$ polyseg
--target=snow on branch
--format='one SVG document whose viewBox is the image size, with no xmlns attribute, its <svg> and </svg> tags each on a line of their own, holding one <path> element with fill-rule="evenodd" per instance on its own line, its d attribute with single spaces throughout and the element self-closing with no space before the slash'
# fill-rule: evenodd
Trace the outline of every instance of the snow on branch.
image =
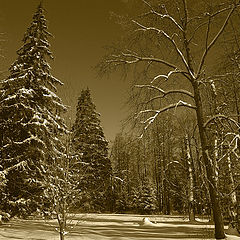
<svg viewBox="0 0 240 240">
<path fill-rule="evenodd" d="M 152 124 L 159 115 L 160 114 L 171 109 L 175 109 L 179 107 L 186 107 L 192 109 L 196 109 L 196 107 L 191 104 L 185 102 L 181 100 L 179 102 L 172 104 L 170 104 L 167 106 L 158 110 L 149 109 L 140 111 L 136 116 L 135 118 L 139 118 L 142 115 L 149 113 L 153 113 L 154 115 L 148 118 L 144 121 L 140 122 L 143 123 L 145 125 L 146 125 L 144 129 L 145 130 Z"/>
<path fill-rule="evenodd" d="M 240 128 L 240 127 L 237 121 L 236 121 L 230 117 L 222 114 L 217 114 L 219 115 L 215 115 L 213 116 L 204 123 L 204 127 L 207 127 L 210 123 L 219 118 L 220 119 L 224 119 L 228 120 L 232 122 L 239 128 Z"/>
<path fill-rule="evenodd" d="M 114 179 L 118 180 L 122 182 L 124 182 L 124 180 L 119 177 L 115 176 L 114 175 Z"/>
<path fill-rule="evenodd" d="M 204 83 L 211 83 L 212 81 L 216 82 L 214 81 L 221 81 L 223 77 L 224 78 L 225 78 L 229 76 L 231 77 L 232 76 L 237 76 L 235 75 L 239 76 L 240 74 L 240 73 L 236 73 L 238 74 L 229 72 L 228 73 L 222 74 L 212 75 L 206 78 L 205 76 L 204 78 L 204 82 L 202 79 L 201 82 Z"/>
<path fill-rule="evenodd" d="M 22 141 L 13 141 L 13 144 L 20 145 L 31 142 L 32 140 L 36 141 L 46 147 L 46 144 L 39 138 L 37 136 L 31 135 L 31 136 L 27 138 Z"/>
<path fill-rule="evenodd" d="M 165 38 L 169 40 L 174 47 L 177 53 L 180 57 L 186 68 L 191 76 L 194 78 L 194 75 L 191 70 L 187 62 L 183 53 L 177 45 L 177 44 L 174 39 L 174 36 L 178 34 L 174 33 L 173 36 L 168 35 L 165 31 L 154 27 L 149 27 L 145 26 L 134 20 L 131 21 L 140 27 L 141 28 L 136 30 L 140 31 L 138 30 L 145 31 L 154 31 L 158 33 L 158 34 L 162 34 Z"/>
<path fill-rule="evenodd" d="M 240 135 L 238 133 L 234 138 L 230 144 L 230 145 L 234 144 L 234 146 L 232 150 L 232 154 L 233 152 L 237 158 L 240 159 L 240 157 L 236 151 L 237 149 L 238 151 L 238 146 L 239 144 L 238 143 L 240 139 Z"/>
<path fill-rule="evenodd" d="M 163 94 L 160 96 L 158 96 L 158 98 L 162 98 L 166 96 L 166 95 L 173 94 L 177 94 L 177 93 L 186 95 L 192 98 L 194 98 L 194 95 L 190 92 L 186 90 L 182 89 L 176 89 L 175 91 L 175 89 L 167 91 L 165 91 L 162 89 L 158 87 L 151 85 L 136 85 L 134 86 L 140 88 L 144 88 L 153 89 L 158 91 Z"/>
<path fill-rule="evenodd" d="M 185 171 L 186 169 L 186 168 L 183 164 L 178 161 L 172 161 L 168 163 L 165 168 L 166 168 L 165 171 L 167 171 L 168 170 L 170 165 L 175 164 L 181 166 Z"/>
<path fill-rule="evenodd" d="M 152 56 L 148 57 L 141 56 L 135 53 L 128 51 L 127 53 L 125 52 L 120 53 L 122 54 L 116 55 L 112 55 L 112 59 L 110 59 L 106 60 L 106 63 L 119 65 L 120 64 L 132 64 L 140 62 L 154 62 L 162 64 L 170 68 L 177 69 L 179 68 L 177 66 L 162 59 L 157 58 L 153 57 Z M 181 70 L 178 71 L 182 73 L 183 74 L 188 74 L 188 72 Z"/>
<path fill-rule="evenodd" d="M 158 16 L 162 19 L 167 18 L 165 19 L 169 19 L 172 23 L 173 22 L 176 27 L 182 32 L 184 31 L 180 24 L 170 15 L 168 13 L 162 14 L 156 11 L 147 1 L 143 0 L 142 1 L 143 3 L 147 5 L 150 9 L 150 13 L 151 13 Z"/>
<path fill-rule="evenodd" d="M 151 83 L 155 83 L 153 82 L 160 78 L 163 78 L 167 80 L 169 79 L 171 75 L 176 74 L 184 74 L 184 72 L 180 71 L 177 69 L 173 70 L 168 72 L 170 73 L 166 74 L 168 75 L 160 74 L 156 76 L 155 76 L 151 82 Z"/>
<path fill-rule="evenodd" d="M 227 133 L 225 136 L 225 138 L 228 136 L 232 135 L 233 137 L 229 143 L 228 141 L 228 147 L 229 147 L 228 151 L 217 161 L 219 162 L 231 153 L 232 153 L 237 157 L 235 158 L 240 159 L 240 157 L 237 152 L 236 150 L 238 150 L 238 146 L 240 139 L 240 135 L 238 134 L 231 133 Z M 220 144 L 222 145 L 226 144 L 225 143 L 225 141 Z"/>
<path fill-rule="evenodd" d="M 14 169 L 21 168 L 19 167 L 24 168 L 27 164 L 27 162 L 26 161 L 22 161 L 18 163 L 13 166 L 6 169 L 2 171 L 5 175 L 9 173 L 8 172 Z"/>
</svg>

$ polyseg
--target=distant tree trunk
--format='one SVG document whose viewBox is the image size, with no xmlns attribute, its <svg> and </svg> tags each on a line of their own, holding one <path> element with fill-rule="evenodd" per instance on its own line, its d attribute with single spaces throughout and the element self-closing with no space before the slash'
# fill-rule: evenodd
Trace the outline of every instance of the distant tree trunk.
<svg viewBox="0 0 240 240">
<path fill-rule="evenodd" d="M 213 162 L 214 174 L 216 185 L 217 187 L 218 185 L 218 178 L 219 174 L 218 159 L 218 139 L 217 135 L 215 135 L 214 140 L 214 147 Z"/>
<path fill-rule="evenodd" d="M 167 187 L 167 183 L 165 179 L 163 182 L 163 189 L 162 200 L 162 204 L 163 214 L 168 215 L 170 215 L 171 211 L 171 205 L 169 196 L 169 192 Z"/>
<path fill-rule="evenodd" d="M 194 193 L 193 191 L 194 187 L 193 173 L 192 162 L 190 150 L 190 143 L 188 135 L 186 135 L 186 145 L 187 163 L 188 167 L 189 183 L 189 191 L 188 195 L 189 207 L 189 221 L 195 221 L 195 210 Z"/>
<path fill-rule="evenodd" d="M 164 153 L 164 136 L 162 136 L 162 142 L 163 142 L 161 150 L 160 168 L 160 189 L 161 205 L 161 209 L 164 214 L 165 212 L 164 207 L 165 201 L 164 197 L 165 193 L 165 180 L 164 182 L 165 176 L 164 172 L 165 168 L 164 167 L 165 163 L 164 165 L 165 160 Z"/>
<path fill-rule="evenodd" d="M 230 197 L 232 205 L 230 207 L 230 214 L 231 220 L 230 225 L 231 223 L 233 227 L 238 229 L 239 231 L 238 212 L 238 208 L 237 197 L 233 175 L 232 169 L 232 165 L 231 158 L 230 154 L 228 154 L 227 159 L 229 173 L 230 181 L 230 188 L 231 190 Z"/>
<path fill-rule="evenodd" d="M 155 178 L 157 194 L 156 194 L 158 210 L 159 212 L 162 211 L 162 207 L 161 194 L 161 185 L 160 168 L 160 164 L 159 164 L 161 160 L 158 158 L 161 157 L 156 155 L 158 154 L 155 154 L 154 169 L 155 173 L 153 174 L 155 174 Z"/>
<path fill-rule="evenodd" d="M 161 170 L 161 180 L 162 198 L 162 208 L 163 214 L 170 215 L 171 209 L 170 204 L 169 193 L 167 183 L 167 179 L 166 171 L 167 160 L 170 156 L 169 155 L 169 151 L 168 147 L 170 146 L 165 146 L 166 144 L 166 139 L 164 135 L 162 137 L 162 143 L 163 141 L 162 148 L 162 153 Z"/>
</svg>

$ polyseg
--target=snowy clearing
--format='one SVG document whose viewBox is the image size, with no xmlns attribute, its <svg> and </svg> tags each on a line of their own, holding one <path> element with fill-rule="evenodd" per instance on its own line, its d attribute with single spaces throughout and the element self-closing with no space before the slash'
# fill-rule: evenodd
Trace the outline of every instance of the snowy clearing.
<svg viewBox="0 0 240 240">
<path fill-rule="evenodd" d="M 192 240 L 190 239 L 213 239 L 213 225 L 209 224 L 206 220 L 200 219 L 196 223 L 191 223 L 185 218 L 178 216 L 160 216 L 156 215 L 150 216 L 122 214 L 79 214 L 74 216 L 72 224 L 76 225 L 65 238 L 68 240 L 72 239 L 91 240 L 146 240 L 144 239 L 153 240 L 158 240 L 167 239 L 169 240 L 184 239 Z M 56 225 L 56 221 L 52 220 L 47 222 L 39 219 L 33 220 L 23 220 L 15 219 L 10 222 L 0 226 L 0 240 L 5 240 L 10 239 L 15 240 L 19 239 L 44 240 L 58 240 L 59 238 L 58 234 L 55 230 Z M 230 237 L 231 240 L 239 240 L 239 237 Z"/>
</svg>

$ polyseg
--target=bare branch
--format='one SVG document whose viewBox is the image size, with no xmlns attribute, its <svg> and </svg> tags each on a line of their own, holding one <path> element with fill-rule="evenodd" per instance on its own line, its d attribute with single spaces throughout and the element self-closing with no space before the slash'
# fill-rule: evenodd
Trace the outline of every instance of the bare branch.
<svg viewBox="0 0 240 240">
<path fill-rule="evenodd" d="M 218 39 L 220 37 L 228 23 L 229 20 L 236 7 L 237 6 L 233 6 L 229 12 L 223 24 L 220 29 L 211 42 L 207 47 L 203 53 L 202 57 L 200 61 L 198 70 L 197 71 L 196 78 L 198 78 L 201 72 L 201 71 L 206 59 L 206 57 L 208 54 L 208 53 Z"/>
<path fill-rule="evenodd" d="M 142 29 L 138 29 L 138 30 L 147 31 L 154 31 L 158 33 L 159 34 L 161 34 L 170 41 L 173 45 L 177 53 L 180 57 L 186 68 L 187 69 L 189 74 L 194 78 L 194 75 L 191 70 L 184 56 L 184 55 L 180 49 L 177 45 L 173 38 L 173 36 L 171 37 L 163 30 L 158 29 L 154 27 L 149 27 L 145 26 L 134 20 L 131 20 Z"/>
<path fill-rule="evenodd" d="M 172 22 L 173 22 L 176 27 L 182 32 L 183 32 L 183 28 L 181 26 L 173 17 L 168 14 L 162 14 L 156 11 L 147 1 L 143 0 L 141 1 L 146 4 L 150 9 L 150 11 L 151 13 L 156 15 L 163 19 L 163 18 L 167 18 L 168 19 Z"/>
<path fill-rule="evenodd" d="M 204 123 L 204 127 L 207 127 L 210 123 L 219 118 L 220 120 L 221 118 L 224 119 L 228 120 L 232 122 L 239 128 L 240 128 L 240 127 L 237 121 L 236 121 L 230 117 L 225 115 L 219 114 L 217 115 L 215 115 L 208 120 Z"/>
<path fill-rule="evenodd" d="M 208 46 L 208 42 L 210 29 L 211 17 L 209 17 L 207 25 L 206 33 L 205 46 L 205 52 L 207 50 Z"/>
<path fill-rule="evenodd" d="M 122 52 L 121 55 L 112 55 L 113 59 L 106 60 L 106 63 L 112 63 L 121 64 L 119 63 L 133 64 L 139 62 L 155 62 L 160 63 L 164 65 L 174 69 L 178 69 L 178 67 L 177 66 L 162 59 L 157 58 L 153 57 L 146 57 L 140 56 L 134 53 L 126 53 Z M 185 71 L 179 70 L 184 74 L 189 74 Z"/>
<path fill-rule="evenodd" d="M 228 146 L 229 148 L 225 154 L 224 153 L 222 157 L 218 159 L 218 162 L 222 161 L 223 159 L 231 153 L 233 153 L 235 155 L 238 160 L 240 157 L 237 153 L 236 151 L 238 148 L 238 140 L 240 139 L 240 135 L 238 134 L 231 133 L 227 133 L 225 136 L 225 138 L 228 136 L 233 136 L 233 140 L 232 138 L 231 142 L 228 142 Z M 222 145 L 224 145 L 224 141 L 225 142 L 224 140 L 221 144 Z M 231 147 L 234 143 L 234 146 L 231 150 Z"/>
<path fill-rule="evenodd" d="M 166 96 L 166 95 L 180 93 L 178 94 L 183 94 L 188 96 L 192 98 L 194 98 L 194 95 L 190 92 L 186 90 L 182 89 L 175 89 L 167 91 L 165 91 L 162 89 L 158 87 L 151 85 L 135 85 L 135 87 L 141 88 L 145 88 L 152 89 L 156 90 L 162 93 L 161 99 L 162 98 Z"/>
<path fill-rule="evenodd" d="M 180 107 L 186 107 L 192 109 L 196 109 L 196 107 L 192 105 L 181 100 L 177 103 L 171 104 L 161 109 L 157 110 L 149 109 L 140 111 L 137 115 L 136 117 L 137 119 L 140 115 L 148 113 L 152 113 L 159 114 L 164 112 L 168 110 Z"/>
<path fill-rule="evenodd" d="M 142 115 L 150 113 L 153 113 L 154 115 L 148 118 L 144 121 L 140 122 L 145 125 L 144 130 L 147 130 L 148 128 L 155 120 L 159 115 L 160 114 L 171 109 L 175 109 L 179 107 L 186 107 L 192 109 L 196 109 L 196 107 L 192 105 L 181 100 L 177 103 L 173 104 L 171 104 L 161 109 L 157 110 L 149 109 L 140 111 L 136 116 L 135 118 L 139 118 Z M 143 135 L 141 135 L 140 137 L 141 139 Z"/>
<path fill-rule="evenodd" d="M 209 22 L 205 21 L 207 22 L 204 22 L 198 25 L 193 31 L 192 36 L 188 39 L 188 43 L 190 43 L 195 36 L 196 32 L 203 26 L 207 24 Z"/>
<path fill-rule="evenodd" d="M 229 196 L 234 192 L 240 187 L 240 184 L 239 184 L 233 188 L 227 195 L 228 196 Z"/>
</svg>

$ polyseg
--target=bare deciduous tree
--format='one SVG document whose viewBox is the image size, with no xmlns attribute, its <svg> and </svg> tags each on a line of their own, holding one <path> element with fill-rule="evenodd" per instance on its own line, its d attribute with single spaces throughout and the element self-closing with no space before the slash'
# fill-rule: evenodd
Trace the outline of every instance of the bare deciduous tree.
<svg viewBox="0 0 240 240">
<path fill-rule="evenodd" d="M 143 5 L 144 12 L 131 20 L 132 26 L 131 38 L 122 49 L 115 49 L 113 53 L 105 59 L 105 64 L 102 69 L 104 71 L 108 68 L 115 68 L 119 66 L 138 66 L 148 73 L 145 77 L 145 81 L 135 85 L 141 89 L 147 89 L 150 93 L 150 98 L 141 110 L 136 114 L 136 118 L 146 119 L 143 122 L 146 130 L 161 114 L 172 109 L 185 108 L 193 110 L 195 113 L 198 130 L 200 137 L 202 158 L 205 166 L 210 197 L 215 225 L 215 238 L 222 239 L 225 237 L 218 190 L 217 189 L 214 167 L 209 154 L 210 141 L 207 136 L 207 127 L 206 122 L 208 118 L 205 113 L 202 94 L 206 83 L 209 83 L 213 77 L 210 69 L 212 64 L 213 54 L 219 54 L 214 49 L 217 45 L 219 40 L 223 34 L 231 18 L 239 7 L 239 1 L 225 1 L 224 3 L 212 2 L 208 4 L 202 1 L 189 4 L 189 1 L 183 0 L 166 1 L 158 5 L 156 1 L 148 1 L 142 0 L 137 2 Z M 219 118 L 219 113 L 211 117 L 212 119 Z M 169 82 L 173 82 L 174 88 L 169 88 Z M 149 103 L 155 103 L 155 108 L 149 107 Z M 159 108 L 158 102 L 165 103 Z"/>
</svg>

